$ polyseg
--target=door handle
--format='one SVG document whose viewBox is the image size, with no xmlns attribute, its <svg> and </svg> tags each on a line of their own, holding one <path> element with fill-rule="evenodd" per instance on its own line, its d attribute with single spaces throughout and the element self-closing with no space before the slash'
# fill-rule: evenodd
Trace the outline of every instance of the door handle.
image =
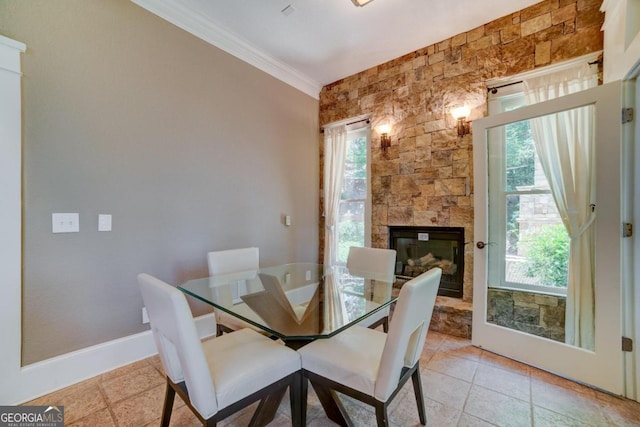
<svg viewBox="0 0 640 427">
<path fill-rule="evenodd" d="M 486 246 L 492 243 L 493 242 L 487 242 L 479 241 L 476 243 L 476 247 L 479 249 L 483 249 Z"/>
</svg>

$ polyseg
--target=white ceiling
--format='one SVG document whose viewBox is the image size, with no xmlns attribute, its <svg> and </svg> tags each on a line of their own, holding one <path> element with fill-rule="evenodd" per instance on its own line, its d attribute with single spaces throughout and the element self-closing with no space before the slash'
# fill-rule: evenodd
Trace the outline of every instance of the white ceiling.
<svg viewBox="0 0 640 427">
<path fill-rule="evenodd" d="M 316 98 L 322 86 L 467 31 L 538 2 L 540 0 L 375 0 L 363 7 L 357 7 L 349 0 L 132 0 L 132 1 L 184 29 Z M 287 16 L 282 11 L 290 5 L 294 11 Z"/>
</svg>

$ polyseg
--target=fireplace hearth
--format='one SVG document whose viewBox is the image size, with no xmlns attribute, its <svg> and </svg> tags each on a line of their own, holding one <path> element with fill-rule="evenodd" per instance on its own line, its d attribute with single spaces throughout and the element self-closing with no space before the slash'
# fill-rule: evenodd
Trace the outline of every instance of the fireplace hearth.
<svg viewBox="0 0 640 427">
<path fill-rule="evenodd" d="M 389 226 L 389 247 L 397 252 L 395 273 L 398 278 L 408 280 L 432 268 L 440 267 L 443 272 L 438 295 L 459 298 L 463 298 L 464 256 L 464 227 L 431 227 L 409 226 Z"/>
</svg>

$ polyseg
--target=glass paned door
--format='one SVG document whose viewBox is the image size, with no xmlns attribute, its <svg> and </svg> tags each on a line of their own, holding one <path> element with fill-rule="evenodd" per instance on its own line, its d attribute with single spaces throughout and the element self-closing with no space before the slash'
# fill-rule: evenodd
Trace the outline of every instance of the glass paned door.
<svg viewBox="0 0 640 427">
<path fill-rule="evenodd" d="M 620 132 L 620 84 L 613 83 L 571 95 L 474 121 L 475 227 L 473 343 L 489 350 L 618 394 L 622 393 L 622 354 L 620 348 Z M 592 287 L 582 286 L 590 280 Z"/>
</svg>

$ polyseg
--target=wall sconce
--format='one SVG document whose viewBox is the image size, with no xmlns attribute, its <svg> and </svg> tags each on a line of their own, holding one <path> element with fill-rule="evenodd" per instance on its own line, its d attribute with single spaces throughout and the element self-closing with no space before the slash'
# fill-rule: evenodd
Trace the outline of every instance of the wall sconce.
<svg viewBox="0 0 640 427">
<path fill-rule="evenodd" d="M 452 107 L 451 112 L 454 119 L 457 120 L 457 131 L 459 138 L 470 133 L 469 121 L 466 120 L 470 113 L 470 107 L 463 105 Z"/>
<path fill-rule="evenodd" d="M 391 138 L 389 134 L 391 128 L 389 124 L 383 124 L 385 125 L 381 125 L 377 128 L 379 135 L 380 133 L 380 140 L 381 148 L 383 152 L 386 152 L 387 150 L 391 145 Z"/>
</svg>

